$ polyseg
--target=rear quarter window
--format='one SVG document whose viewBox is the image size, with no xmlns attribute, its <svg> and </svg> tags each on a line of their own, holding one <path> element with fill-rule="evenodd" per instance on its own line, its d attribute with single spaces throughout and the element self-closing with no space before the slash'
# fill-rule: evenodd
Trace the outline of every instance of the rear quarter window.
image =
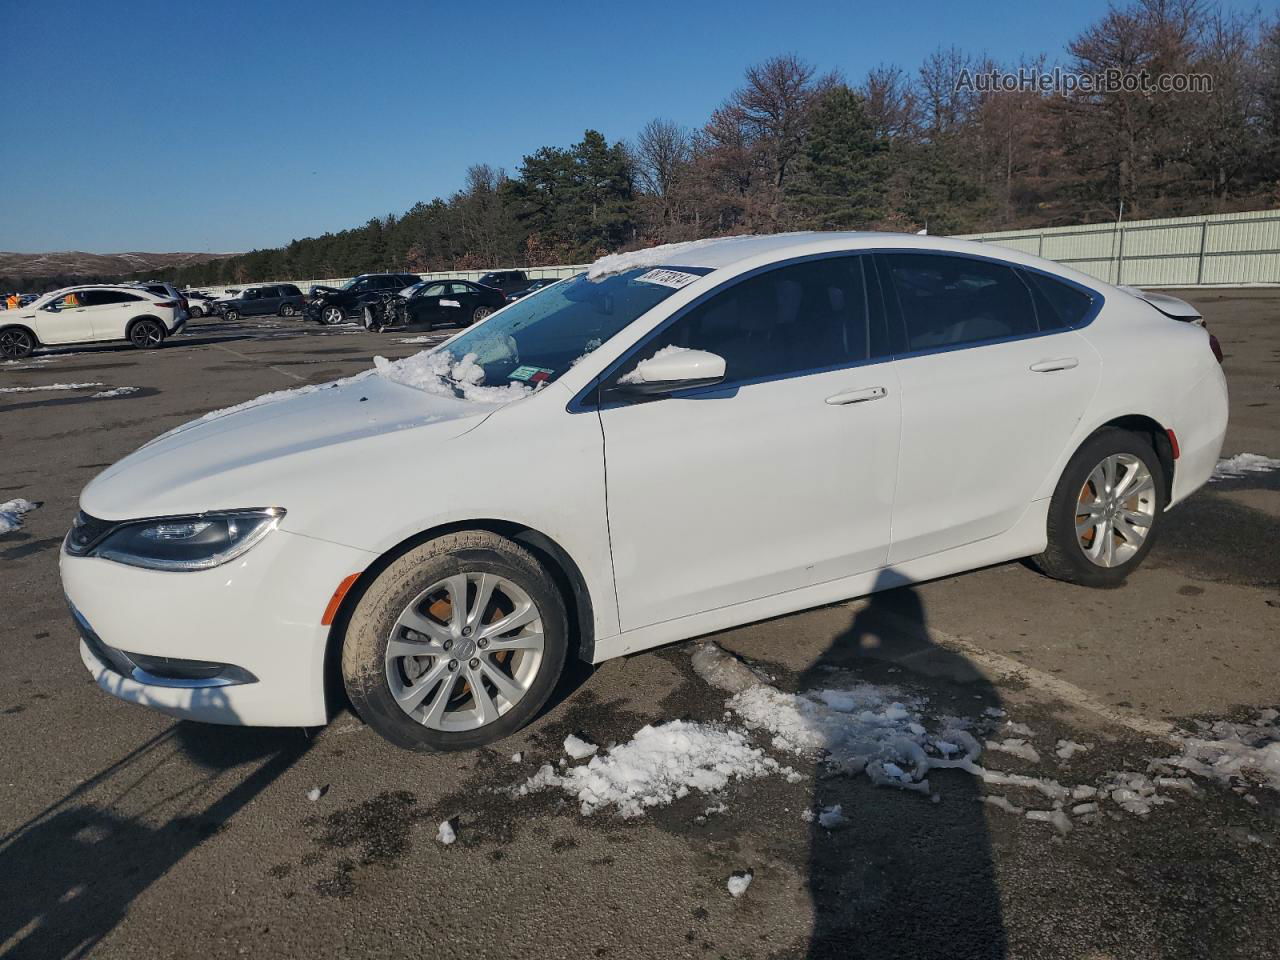
<svg viewBox="0 0 1280 960">
<path fill-rule="evenodd" d="M 1083 324 L 1092 310 L 1094 298 L 1076 286 L 1035 271 L 1023 271 L 1023 275 L 1031 288 L 1041 332 L 1077 327 Z"/>
</svg>

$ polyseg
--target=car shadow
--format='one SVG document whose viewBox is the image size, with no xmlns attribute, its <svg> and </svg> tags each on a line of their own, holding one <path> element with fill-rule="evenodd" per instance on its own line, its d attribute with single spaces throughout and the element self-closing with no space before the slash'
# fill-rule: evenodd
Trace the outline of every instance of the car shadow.
<svg viewBox="0 0 1280 960">
<path fill-rule="evenodd" d="M 0 840 L 0 862 L 4 863 L 5 893 L 0 898 L 0 957 L 45 959 L 86 956 L 122 921 L 134 901 L 209 838 L 225 828 L 233 817 L 303 756 L 312 744 L 304 731 L 222 726 L 182 721 L 148 739 Z"/>
<path fill-rule="evenodd" d="M 804 957 L 826 960 L 855 958 L 1005 958 L 1007 943 L 982 795 L 976 778 L 960 770 L 929 770 L 929 794 L 873 785 L 866 777 L 824 776 L 824 770 L 815 771 L 809 843 L 808 882 L 814 910 L 813 932 Z M 836 671 L 852 671 L 862 680 L 901 689 L 905 703 L 915 689 L 928 689 L 930 716 L 974 716 L 1000 704 L 995 688 L 966 658 L 936 644 L 930 635 L 923 597 L 895 571 L 885 571 L 868 601 L 799 679 L 800 690 L 831 688 Z M 839 803 L 847 823 L 832 830 L 823 826 L 817 815 Z"/>
</svg>

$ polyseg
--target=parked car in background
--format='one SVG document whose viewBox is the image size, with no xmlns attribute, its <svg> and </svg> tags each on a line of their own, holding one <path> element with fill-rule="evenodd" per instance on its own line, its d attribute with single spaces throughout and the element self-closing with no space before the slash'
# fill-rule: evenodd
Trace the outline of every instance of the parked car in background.
<svg viewBox="0 0 1280 960">
<path fill-rule="evenodd" d="M 179 301 L 184 314 L 189 314 L 189 302 L 184 294 L 175 286 L 166 282 L 158 281 L 146 281 L 131 284 L 137 286 L 162 299 L 174 299 Z"/>
<path fill-rule="evenodd" d="M 359 716 L 392 744 L 420 750 L 472 749 L 513 733 L 539 713 L 571 656 L 596 662 L 816 606 L 1024 557 L 1049 576 L 1087 586 L 1116 586 L 1139 566 L 1158 537 L 1166 510 L 1208 482 L 1220 454 L 1228 419 L 1227 385 L 1205 329 L 1079 271 L 1011 249 L 944 238 L 870 233 L 801 233 L 676 244 L 599 261 L 589 271 L 505 309 L 426 355 L 318 390 L 296 391 L 178 428 L 102 473 L 85 488 L 61 557 L 62 583 L 82 638 L 79 656 L 104 692 L 178 716 L 218 723 L 313 727 L 332 715 L 339 678 Z"/>
<path fill-rule="evenodd" d="M 484 319 L 492 313 L 506 305 L 506 299 L 499 290 L 464 280 L 435 280 L 420 282 L 400 292 L 396 301 L 383 308 L 394 322 L 410 325 L 424 325 L 428 331 L 438 325 L 468 326 Z"/>
<path fill-rule="evenodd" d="M 421 282 L 421 278 L 415 274 L 401 273 L 364 274 L 351 279 L 340 288 L 316 286 L 311 289 L 306 308 L 307 318 L 329 326 L 353 318 L 363 318 L 365 304 L 375 304 L 379 310 L 385 296 Z"/>
<path fill-rule="evenodd" d="M 246 288 L 233 298 L 216 301 L 217 312 L 228 321 L 238 320 L 242 316 L 267 315 L 278 315 L 282 317 L 291 317 L 301 314 L 305 310 L 306 299 L 295 284 L 274 284 Z"/>
<path fill-rule="evenodd" d="M 525 271 L 519 270 L 490 271 L 481 276 L 477 282 L 482 285 L 498 289 L 505 295 L 527 287 L 530 281 Z"/>
<path fill-rule="evenodd" d="M 558 282 L 560 278 L 541 278 L 531 282 L 525 287 L 506 295 L 506 302 L 513 302 L 546 287 Z"/>
<path fill-rule="evenodd" d="M 188 310 L 190 318 L 198 318 L 215 313 L 212 306 L 216 299 L 203 291 L 188 290 L 181 292 L 188 302 Z"/>
<path fill-rule="evenodd" d="M 27 306 L 0 314 L 0 358 L 19 359 L 28 356 L 36 347 L 123 340 L 139 348 L 159 347 L 166 338 L 179 332 L 186 323 L 187 314 L 177 297 L 158 295 L 137 285 L 82 285 L 62 289 L 45 295 Z"/>
</svg>

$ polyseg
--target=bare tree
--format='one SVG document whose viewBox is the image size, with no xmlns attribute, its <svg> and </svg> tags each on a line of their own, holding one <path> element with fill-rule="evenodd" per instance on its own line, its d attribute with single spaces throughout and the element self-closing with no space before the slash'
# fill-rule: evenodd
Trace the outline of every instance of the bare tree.
<svg viewBox="0 0 1280 960">
<path fill-rule="evenodd" d="M 691 155 L 691 138 L 687 129 L 669 120 L 653 119 L 642 128 L 632 149 L 633 157 L 641 187 L 647 193 L 664 198 L 670 195 L 678 177 L 689 162 Z"/>
<path fill-rule="evenodd" d="M 916 96 L 902 69 L 894 65 L 881 64 L 869 71 L 859 90 L 862 96 L 876 136 L 888 140 L 890 144 L 913 135 L 918 123 L 918 109 Z"/>
</svg>

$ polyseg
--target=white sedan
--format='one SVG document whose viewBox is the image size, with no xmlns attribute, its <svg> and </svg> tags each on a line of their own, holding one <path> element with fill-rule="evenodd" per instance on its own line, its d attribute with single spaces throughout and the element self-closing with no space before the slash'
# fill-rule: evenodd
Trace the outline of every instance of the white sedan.
<svg viewBox="0 0 1280 960">
<path fill-rule="evenodd" d="M 54 291 L 17 310 L 0 312 L 0 359 L 11 360 L 24 358 L 38 347 L 114 341 L 126 341 L 141 349 L 159 347 L 167 337 L 180 332 L 188 319 L 179 299 L 161 296 L 135 285 L 80 285 Z"/>
<path fill-rule="evenodd" d="M 340 383 L 277 395 L 191 423 L 146 445 L 90 482 L 61 556 L 62 579 L 82 635 L 81 657 L 102 688 L 119 697 L 198 721 L 265 725 L 320 725 L 346 694 L 358 713 L 390 742 L 413 749 L 469 749 L 516 731 L 543 706 L 569 656 L 593 662 L 902 584 L 1029 556 L 1049 576 L 1099 587 L 1118 583 L 1144 559 L 1166 510 L 1207 482 L 1223 442 L 1229 399 L 1213 341 L 1191 312 L 1176 318 L 1137 296 L 1048 261 L 995 247 L 929 237 L 814 233 L 694 242 L 601 259 L 585 273 L 520 300 L 433 350 Z"/>
</svg>

